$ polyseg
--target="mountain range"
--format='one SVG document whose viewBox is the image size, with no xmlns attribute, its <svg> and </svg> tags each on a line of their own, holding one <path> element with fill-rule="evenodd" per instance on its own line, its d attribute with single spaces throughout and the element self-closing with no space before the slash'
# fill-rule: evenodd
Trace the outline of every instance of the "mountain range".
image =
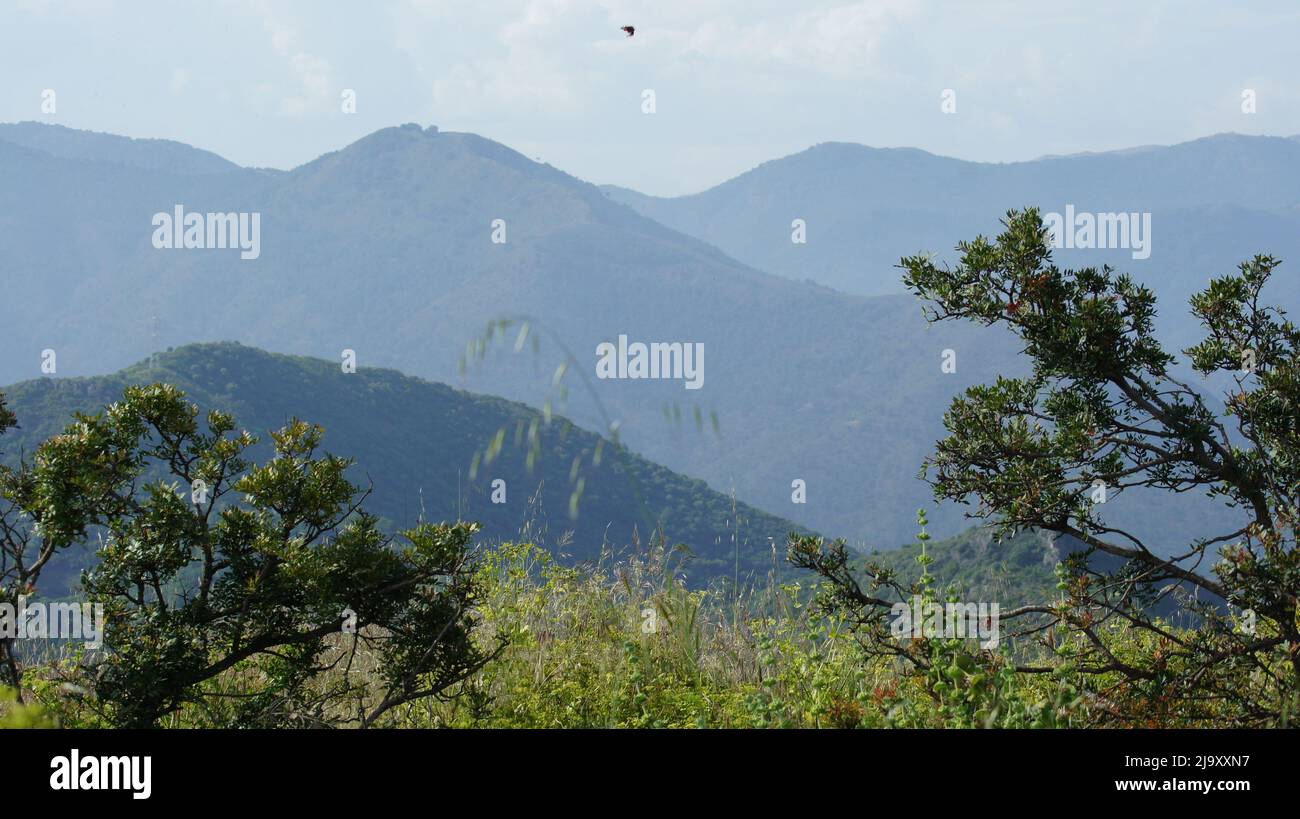
<svg viewBox="0 0 1300 819">
<path fill-rule="evenodd" d="M 658 200 L 585 182 L 482 137 L 410 125 L 385 129 L 290 171 L 244 168 L 176 142 L 136 140 L 27 123 L 0 126 L 0 241 L 4 300 L 0 307 L 0 383 L 34 378 L 54 350 L 58 375 L 104 375 L 170 346 L 221 340 L 336 362 L 350 350 L 361 368 L 383 367 L 560 412 L 582 427 L 618 436 L 632 451 L 791 521 L 863 546 L 887 548 L 910 539 L 916 508 L 927 506 L 934 531 L 950 535 L 966 527 L 958 506 L 933 507 L 928 486 L 913 476 L 943 430 L 941 416 L 952 397 L 968 386 L 1028 370 L 1013 338 L 961 323 L 925 324 L 916 299 L 900 293 L 898 257 L 927 251 L 949 259 L 956 241 L 995 231 L 1000 214 L 1015 206 L 1152 212 L 1152 255 L 1136 261 L 1127 250 L 1062 251 L 1057 258 L 1091 264 L 1112 261 L 1155 287 L 1173 346 L 1193 336 L 1184 298 L 1214 274 L 1259 251 L 1295 258 L 1300 145 L 1294 140 L 1224 135 L 1173 147 L 996 165 L 947 159 L 920 152 L 830 143 L 772 162 L 697 196 Z M 689 391 L 680 379 L 595 378 L 597 346 L 622 336 L 633 342 L 703 344 L 703 388 Z M 258 213 L 261 252 L 249 260 L 233 249 L 156 249 L 153 217 L 179 206 L 192 213 Z M 1188 498 L 1119 498 L 1112 514 L 1147 523 L 1160 550 L 1182 546 L 1220 511 Z M 1297 294 L 1293 269 L 1285 265 L 1277 290 L 1283 303 Z M 482 345 L 486 326 L 509 318 L 509 331 Z M 807 243 L 791 242 L 795 218 L 807 222 Z M 958 354 L 955 374 L 940 369 L 945 349 Z"/>
<path fill-rule="evenodd" d="M 604 188 L 611 197 L 668 226 L 713 244 L 738 260 L 793 279 L 807 279 L 851 293 L 888 295 L 903 290 L 893 267 L 901 257 L 925 250 L 955 261 L 955 241 L 994 233 L 1005 210 L 1035 205 L 1045 211 L 1134 212 L 1151 214 L 1153 246 L 1150 258 L 1138 259 L 1123 249 L 1057 252 L 1059 262 L 1075 267 L 1110 263 L 1150 283 L 1171 307 L 1182 308 L 1193 287 L 1260 251 L 1300 261 L 1300 139 L 1222 134 L 1167 147 L 1149 146 L 1132 150 L 1053 157 L 1014 163 L 969 162 L 912 149 L 881 149 L 847 143 L 825 143 L 768 163 L 698 194 L 671 198 L 651 197 L 611 185 Z M 807 243 L 791 242 L 791 222 L 798 217 L 807 223 Z"/>
</svg>

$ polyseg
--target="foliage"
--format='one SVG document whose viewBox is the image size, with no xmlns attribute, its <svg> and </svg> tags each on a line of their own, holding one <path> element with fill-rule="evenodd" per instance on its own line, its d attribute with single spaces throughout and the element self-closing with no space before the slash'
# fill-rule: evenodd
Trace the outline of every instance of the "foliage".
<svg viewBox="0 0 1300 819">
<path fill-rule="evenodd" d="M 0 687 L 0 729 L 31 728 L 55 728 L 57 724 L 43 708 L 38 705 L 20 701 L 14 688 Z"/>
<path fill-rule="evenodd" d="M 508 638 L 508 648 L 465 683 L 460 696 L 412 718 L 410 725 L 524 727 L 884 727 L 1003 726 L 1026 727 L 1071 724 L 1072 715 L 1087 711 L 1055 677 L 1024 677 L 1002 667 L 988 682 L 974 677 L 957 683 L 943 677 L 949 692 L 927 675 L 909 673 L 905 665 L 869 654 L 844 620 L 810 602 L 809 589 L 796 582 L 780 583 L 774 573 L 765 587 L 752 587 L 738 597 L 725 587 L 690 591 L 674 573 L 671 556 L 659 548 L 611 567 L 561 567 L 533 544 L 509 543 L 486 552 L 481 567 L 483 629 L 480 640 L 494 634 Z"/>
<path fill-rule="evenodd" d="M 1174 703 L 1118 688 L 1108 692 L 1070 665 L 1068 651 L 1049 651 L 1026 637 L 1000 652 L 982 653 L 965 641 L 917 641 L 911 649 L 925 667 L 872 653 L 844 618 L 818 604 L 804 585 L 771 581 L 737 596 L 729 586 L 691 589 L 680 582 L 676 556 L 659 546 L 614 565 L 566 567 L 533 543 L 510 542 L 483 550 L 476 571 L 478 627 L 473 637 L 493 658 L 441 696 L 395 706 L 379 724 L 397 727 L 674 727 L 876 727 L 1060 727 L 1103 723 L 1116 709 L 1141 715 L 1146 726 L 1205 726 L 1232 719 L 1230 710 L 1189 716 Z M 207 684 L 208 698 L 185 703 L 162 724 L 176 727 L 240 725 L 239 703 L 260 684 L 260 678 L 234 667 Z M 379 672 L 375 653 L 354 648 L 351 635 L 334 635 L 325 657 L 349 656 L 305 682 L 306 697 L 373 680 Z M 29 672 L 31 697 L 64 726 L 96 726 L 105 724 L 84 699 L 67 695 L 54 668 Z M 1142 633 L 1119 622 L 1109 627 L 1116 653 L 1135 663 L 1162 647 Z M 1021 673 L 1012 662 L 1033 659 L 1044 673 Z"/>
<path fill-rule="evenodd" d="M 273 434 L 273 457 L 259 465 L 246 457 L 255 436 L 237 431 L 233 416 L 213 409 L 200 424 L 198 411 L 175 386 L 156 385 L 127 387 L 121 400 L 97 415 L 84 415 L 38 448 L 31 461 L 1 474 L 0 490 L 19 514 L 7 518 L 5 595 L 34 587 L 44 566 L 74 546 L 98 540 L 98 562 L 82 579 L 87 601 L 104 609 L 104 648 L 75 666 L 73 684 L 83 686 L 87 703 L 108 725 L 151 726 L 186 705 L 197 706 L 224 696 L 212 683 L 230 671 L 244 676 L 245 690 L 226 714 L 233 725 L 272 725 L 349 720 L 370 726 L 396 706 L 442 693 L 492 656 L 472 642 L 474 587 L 469 551 L 477 526 L 420 524 L 403 532 L 398 546 L 360 506 L 366 495 L 343 476 L 351 461 L 319 452 L 324 430 L 295 419 Z M 330 640 L 347 626 L 374 655 L 375 675 L 364 684 L 313 691 L 307 683 L 331 663 L 346 662 L 348 655 L 332 651 Z M 339 715 L 346 702 L 353 713 Z"/>
<path fill-rule="evenodd" d="M 6 407 L 6 400 L 2 392 L 0 395 L 0 435 L 8 429 L 14 426 L 17 422 L 16 416 Z"/>
<path fill-rule="evenodd" d="M 977 503 L 975 514 L 1007 533 L 1031 527 L 1070 536 L 1087 545 L 1062 565 L 1058 600 L 1044 599 L 1002 615 L 1036 632 L 1054 634 L 1053 647 L 1071 672 L 1092 680 L 1090 687 L 1117 707 L 1104 711 L 1115 722 L 1132 723 L 1171 713 L 1186 719 L 1219 718 L 1226 724 L 1273 724 L 1290 719 L 1300 687 L 1300 638 L 1296 594 L 1300 581 L 1296 534 L 1300 511 L 1300 331 L 1277 309 L 1263 306 L 1261 293 L 1279 261 L 1259 255 L 1192 298 L 1190 308 L 1205 330 L 1204 340 L 1183 352 L 1201 376 L 1229 384 L 1221 406 L 1174 374 L 1177 358 L 1154 337 L 1155 295 L 1110 267 L 1063 271 L 1051 262 L 1048 232 L 1033 209 L 1009 213 L 996 242 L 982 237 L 958 246 L 962 262 L 952 269 L 921 256 L 902 259 L 906 284 L 926 301 L 930 321 L 961 319 L 1007 328 L 1022 340 L 1033 374 L 972 388 L 954 400 L 944 419 L 950 436 L 940 441 L 926 468 L 937 499 Z M 1106 497 L 1141 491 L 1206 494 L 1234 510 L 1239 523 L 1172 550 L 1151 548 L 1154 534 L 1109 523 L 1103 514 Z M 1153 613 L 1156 602 L 1174 598 L 1198 619 L 1191 630 L 1175 633 Z M 810 551 L 803 558 L 838 585 L 845 601 L 861 604 L 835 556 L 818 557 Z M 1104 563 L 1089 560 L 1096 554 L 1118 559 Z M 1025 673 L 1044 670 L 1022 663 Z"/>
</svg>

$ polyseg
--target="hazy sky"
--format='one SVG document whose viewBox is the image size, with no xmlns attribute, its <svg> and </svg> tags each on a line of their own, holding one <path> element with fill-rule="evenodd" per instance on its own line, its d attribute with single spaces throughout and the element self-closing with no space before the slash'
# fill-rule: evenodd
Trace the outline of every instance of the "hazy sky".
<svg viewBox="0 0 1300 819">
<path fill-rule="evenodd" d="M 139 137 L 172 138 L 214 151 L 240 164 L 289 168 L 380 128 L 411 121 L 482 134 L 595 183 L 615 183 L 662 195 L 699 191 L 761 163 L 823 141 L 854 141 L 876 146 L 913 146 L 949 156 L 995 161 L 1181 141 L 1223 131 L 1288 135 L 1300 133 L 1300 5 L 1294 2 L 1021 2 L 685 0 L 394 0 L 383 2 L 328 0 L 5 0 L 0 5 L 0 121 L 36 120 Z M 340 112 L 343 89 L 356 90 L 357 113 Z M 1242 90 L 1256 91 L 1257 114 L 1242 113 Z M 44 88 L 57 92 L 54 115 L 40 112 Z M 657 112 L 642 114 L 642 89 L 654 89 Z M 955 90 L 956 113 L 941 112 L 943 90 Z M 630 23 L 638 29 L 630 40 L 617 29 Z"/>
</svg>

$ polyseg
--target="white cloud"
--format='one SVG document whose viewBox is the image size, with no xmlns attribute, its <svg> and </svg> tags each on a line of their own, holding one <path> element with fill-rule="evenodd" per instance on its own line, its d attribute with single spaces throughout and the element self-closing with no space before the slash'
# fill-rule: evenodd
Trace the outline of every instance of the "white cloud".
<svg viewBox="0 0 1300 819">
<path fill-rule="evenodd" d="M 729 18 L 705 20 L 692 29 L 674 33 L 678 52 L 698 54 L 728 65 L 729 69 L 746 68 L 764 70 L 798 68 L 840 79 L 853 77 L 865 78 L 881 71 L 880 56 L 882 42 L 902 22 L 914 15 L 919 4 L 914 0 L 878 0 L 844 5 L 835 5 L 745 22 Z"/>
<path fill-rule="evenodd" d="M 263 28 L 270 36 L 270 45 L 275 54 L 282 59 L 296 86 L 295 91 L 284 96 L 279 100 L 279 111 L 292 117 L 312 111 L 321 111 L 333 106 L 330 92 L 333 85 L 330 66 L 327 60 L 304 51 L 299 44 L 301 37 L 293 26 L 275 11 L 267 0 L 251 0 L 250 7 L 254 14 L 260 18 Z"/>
</svg>

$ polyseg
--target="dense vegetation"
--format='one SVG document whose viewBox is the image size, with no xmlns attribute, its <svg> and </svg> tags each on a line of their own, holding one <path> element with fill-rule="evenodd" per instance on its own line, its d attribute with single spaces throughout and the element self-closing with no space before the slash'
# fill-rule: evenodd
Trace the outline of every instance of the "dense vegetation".
<svg viewBox="0 0 1300 819">
<path fill-rule="evenodd" d="M 352 721 L 372 725 L 394 707 L 443 693 L 492 657 L 472 640 L 475 590 L 467 552 L 477 525 L 424 523 L 403 531 L 398 545 L 360 505 L 365 495 L 344 476 L 350 461 L 321 452 L 322 428 L 295 419 L 272 435 L 272 456 L 262 465 L 250 459 L 256 437 L 237 430 L 232 416 L 214 409 L 204 415 L 173 385 L 128 386 L 121 401 L 94 415 L 80 415 L 64 432 L 48 439 L 19 468 L 0 471 L 0 601 L 25 608 L 24 597 L 38 591 L 43 572 L 71 546 L 98 538 L 97 561 L 82 576 L 85 599 L 101 611 L 102 632 L 95 641 L 103 650 L 70 665 L 70 696 L 101 724 L 149 728 L 189 705 L 216 697 L 209 684 L 231 673 L 245 682 L 230 711 L 238 724 L 280 722 L 285 712 L 318 711 L 356 702 Z M 346 630 L 355 633 L 375 662 L 366 684 L 313 689 L 332 636 Z M 21 698 L 25 674 L 14 634 L 0 638 L 0 668 L 9 687 Z"/>
<path fill-rule="evenodd" d="M 100 544 L 82 580 L 87 595 L 108 609 L 108 652 L 90 652 L 74 643 L 44 643 L 34 656 L 3 645 L 8 690 L 0 700 L 0 720 L 11 725 L 323 726 L 605 726 L 940 725 L 952 720 L 947 705 L 928 697 L 926 681 L 901 678 L 894 664 L 874 662 L 837 617 L 812 607 L 809 588 L 792 579 L 776 549 L 769 551 L 766 577 L 741 589 L 721 579 L 702 590 L 682 582 L 691 554 L 656 543 L 640 556 L 573 567 L 530 542 L 470 545 L 478 527 L 417 525 L 395 543 L 360 506 L 367 498 L 343 478 L 349 462 L 320 452 L 321 429 L 296 421 L 274 434 L 272 458 L 253 464 L 254 440 L 221 411 L 202 416 L 173 386 L 126 386 L 124 399 L 48 438 L 17 468 L 3 471 L 6 600 L 31 591 L 76 543 L 92 538 Z M 933 547 L 969 590 L 1031 595 L 1042 581 L 1040 566 L 1055 553 L 1050 542 L 1028 535 L 1009 539 L 1011 562 L 1001 567 L 972 558 L 970 538 Z M 991 724 L 1069 724 L 1084 714 L 1049 681 L 1021 687 L 1005 672 L 996 694 L 967 717 Z M 921 566 L 906 552 L 886 556 L 904 571 Z M 211 492 L 199 505 L 188 488 L 200 479 Z M 356 630 L 343 630 L 344 608 L 359 615 Z M 442 579 L 410 584 L 401 575 Z M 0 423 L 16 420 L 0 403 Z M 148 475 L 141 497 L 129 490 Z"/>
<path fill-rule="evenodd" d="M 689 589 L 674 577 L 675 555 L 653 548 L 646 556 L 598 566 L 564 566 L 533 544 L 505 543 L 482 550 L 476 568 L 478 639 L 486 651 L 507 640 L 502 651 L 448 694 L 393 709 L 379 725 L 404 727 L 1073 727 L 1130 724 L 1145 726 L 1226 726 L 1236 718 L 1230 709 L 1189 717 L 1119 683 L 1119 675 L 1084 679 L 1037 637 L 1020 637 L 976 662 L 966 641 L 927 641 L 926 655 L 941 659 L 924 672 L 896 659 L 873 656 L 843 619 L 815 605 L 808 582 L 782 581 L 775 574 L 736 597 L 729 588 Z M 318 727 L 347 724 L 355 710 L 337 703 L 333 712 L 305 709 L 281 712 L 265 723 L 250 723 L 235 705 L 259 676 L 245 667 L 210 683 L 211 697 L 186 705 L 162 724 L 175 728 L 260 724 Z M 28 672 L 26 705 L 0 705 L 11 724 L 103 725 L 102 720 L 81 700 L 64 693 L 75 659 L 65 656 Z M 336 635 L 324 660 L 330 669 L 313 680 L 311 691 L 324 692 L 375 674 L 375 657 L 350 635 Z M 1112 636 L 1123 656 L 1149 662 L 1161 646 L 1121 627 Z M 1051 673 L 1016 674 L 1016 661 L 1039 660 Z M 943 563 L 954 544 L 930 544 L 927 551 Z M 919 542 L 908 559 L 919 578 Z"/>
</svg>

